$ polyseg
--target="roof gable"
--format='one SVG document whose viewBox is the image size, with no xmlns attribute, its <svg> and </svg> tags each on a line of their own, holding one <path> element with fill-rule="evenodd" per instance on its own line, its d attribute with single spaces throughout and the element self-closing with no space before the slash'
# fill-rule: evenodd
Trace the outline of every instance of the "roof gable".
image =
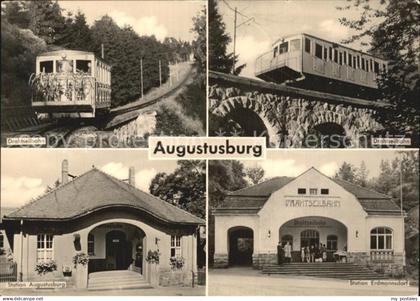
<svg viewBox="0 0 420 301">
<path fill-rule="evenodd" d="M 262 208 L 273 193 L 289 184 L 293 181 L 301 177 L 310 172 L 314 172 L 338 185 L 355 197 L 366 212 L 372 214 L 397 214 L 400 210 L 399 206 L 393 202 L 390 196 L 372 190 L 343 180 L 330 178 L 315 168 L 311 167 L 300 175 L 294 178 L 290 177 L 276 177 L 261 183 L 245 188 L 236 191 L 230 192 L 223 203 L 215 212 L 219 212 L 224 210 L 231 209 L 241 210 L 241 208 L 248 210 L 252 209 L 255 214 Z"/>
<path fill-rule="evenodd" d="M 95 168 L 83 174 L 71 181 L 47 193 L 9 214 L 6 218 L 15 219 L 50 219 L 55 220 L 72 219 L 102 208 L 113 206 L 123 206 L 132 207 L 146 212 L 166 222 L 177 223 L 203 224 L 203 220 L 191 214 L 156 197 L 142 191 Z"/>
</svg>

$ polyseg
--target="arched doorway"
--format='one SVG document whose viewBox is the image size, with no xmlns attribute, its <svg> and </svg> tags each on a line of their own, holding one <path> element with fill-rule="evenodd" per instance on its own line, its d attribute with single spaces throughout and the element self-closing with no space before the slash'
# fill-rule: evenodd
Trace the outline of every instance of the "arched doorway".
<svg viewBox="0 0 420 301">
<path fill-rule="evenodd" d="M 346 137 L 346 133 L 343 127 L 337 123 L 329 122 L 325 122 L 327 123 L 322 123 L 315 126 L 309 130 L 307 135 L 304 141 L 304 146 L 310 148 L 344 148 L 350 146 L 350 142 L 348 137 Z"/>
<path fill-rule="evenodd" d="M 229 266 L 247 266 L 252 265 L 252 259 L 254 244 L 253 229 L 246 227 L 235 227 L 228 230 L 229 250 Z"/>
<path fill-rule="evenodd" d="M 146 236 L 144 231 L 136 226 L 128 223 L 121 223 L 110 223 L 102 224 L 92 229 L 88 234 L 87 248 L 89 257 L 88 273 L 103 271 L 122 270 L 130 270 L 144 275 L 146 242 Z"/>
<path fill-rule="evenodd" d="M 279 240 L 284 245 L 288 240 L 292 247 L 292 261 L 297 262 L 302 262 L 301 252 L 303 248 L 314 246 L 316 248 L 321 248 L 321 244 L 327 253 L 327 261 L 333 261 L 334 257 L 333 254 L 337 251 L 345 251 L 347 248 L 348 231 L 346 226 L 341 222 L 331 218 L 319 216 L 309 216 L 305 217 L 301 217 L 290 220 L 283 224 L 279 228 Z"/>
<path fill-rule="evenodd" d="M 112 230 L 106 234 L 106 270 L 125 270 L 129 267 L 132 262 L 132 244 L 128 241 L 125 233 L 119 230 Z"/>
</svg>

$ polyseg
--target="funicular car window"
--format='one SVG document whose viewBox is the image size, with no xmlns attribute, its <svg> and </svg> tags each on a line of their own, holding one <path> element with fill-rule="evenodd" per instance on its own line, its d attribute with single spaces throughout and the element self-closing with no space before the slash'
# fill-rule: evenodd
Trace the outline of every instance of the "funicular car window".
<svg viewBox="0 0 420 301">
<path fill-rule="evenodd" d="M 82 72 L 83 73 L 87 73 L 91 74 L 92 70 L 91 65 L 92 67 L 92 62 L 89 60 L 76 60 L 76 73 Z"/>
<path fill-rule="evenodd" d="M 321 59 L 322 59 L 322 46 L 316 43 L 315 46 L 315 56 Z"/>
<path fill-rule="evenodd" d="M 73 60 L 62 59 L 64 60 L 60 60 L 56 61 L 56 72 L 59 73 L 72 73 L 73 71 Z"/>
<path fill-rule="evenodd" d="M 290 41 L 290 51 L 299 51 L 300 49 L 300 40 L 298 39 L 294 39 Z"/>
<path fill-rule="evenodd" d="M 53 61 L 42 61 L 44 62 L 40 62 L 40 72 L 47 73 L 52 73 L 53 71 Z"/>
<path fill-rule="evenodd" d="M 279 54 L 285 53 L 288 52 L 288 42 L 283 42 L 285 43 L 281 43 L 279 49 Z"/>
</svg>

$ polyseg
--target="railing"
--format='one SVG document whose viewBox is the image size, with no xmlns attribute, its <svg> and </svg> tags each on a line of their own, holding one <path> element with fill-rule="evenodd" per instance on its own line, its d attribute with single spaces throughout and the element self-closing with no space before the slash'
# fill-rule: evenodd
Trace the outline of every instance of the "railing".
<svg viewBox="0 0 420 301">
<path fill-rule="evenodd" d="M 371 250 L 370 255 L 370 257 L 371 261 L 376 262 L 393 262 L 394 258 L 394 254 L 393 250 Z"/>
<path fill-rule="evenodd" d="M 0 262 L 0 282 L 16 282 L 17 280 L 17 266 L 16 262 L 9 262 L 7 261 L 3 262 L 4 261 Z"/>
<path fill-rule="evenodd" d="M 255 68 L 255 74 L 257 75 L 276 69 L 280 67 L 288 66 L 294 69 L 298 68 L 297 64 L 298 62 L 298 57 L 297 57 L 300 53 L 299 51 L 289 52 L 280 54 L 273 58 L 273 52 L 271 51 L 263 54 L 256 59 Z"/>
</svg>

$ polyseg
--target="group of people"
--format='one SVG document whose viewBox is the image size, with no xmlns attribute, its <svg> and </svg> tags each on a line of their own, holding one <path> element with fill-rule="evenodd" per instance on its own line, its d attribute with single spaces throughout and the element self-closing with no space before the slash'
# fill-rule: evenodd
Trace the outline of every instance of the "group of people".
<svg viewBox="0 0 420 301">
<path fill-rule="evenodd" d="M 314 245 L 303 247 L 301 249 L 301 262 L 305 262 L 309 263 L 314 262 L 327 262 L 327 249 L 325 244 L 314 244 Z M 278 260 L 278 264 L 287 263 L 292 261 L 292 246 L 289 242 L 283 243 L 279 242 L 277 248 Z"/>
<path fill-rule="evenodd" d="M 315 262 L 323 262 L 327 261 L 327 250 L 325 244 L 320 244 L 319 246 L 317 244 L 313 245 L 304 247 L 301 248 L 301 262 L 308 262 L 306 263 Z"/>
</svg>

